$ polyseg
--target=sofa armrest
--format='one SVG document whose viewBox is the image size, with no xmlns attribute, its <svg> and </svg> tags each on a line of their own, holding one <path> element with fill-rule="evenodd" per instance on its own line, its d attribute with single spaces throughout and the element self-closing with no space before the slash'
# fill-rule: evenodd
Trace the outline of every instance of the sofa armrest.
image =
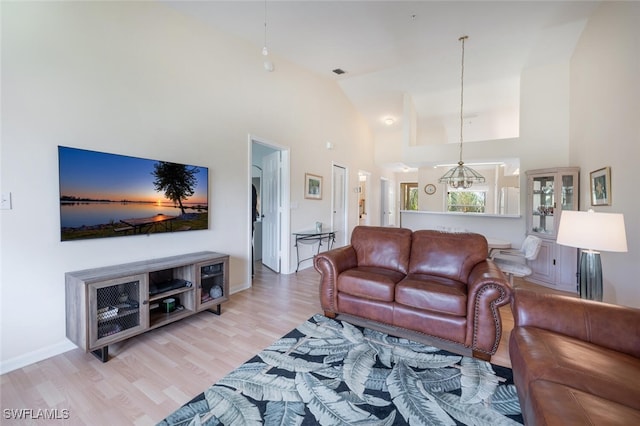
<svg viewBox="0 0 640 426">
<path fill-rule="evenodd" d="M 336 287 L 339 274 L 346 270 L 357 267 L 357 259 L 355 249 L 350 245 L 324 252 L 319 254 L 314 257 L 314 268 L 321 274 L 320 289 L 320 300 L 322 308 L 327 312 L 337 313 L 337 294 L 338 292 Z"/>
<path fill-rule="evenodd" d="M 511 305 L 514 317 L 515 327 L 536 327 L 579 339 L 591 343 L 640 358 L 640 309 L 610 304 L 550 293 L 542 293 L 524 289 L 516 289 Z"/>
<path fill-rule="evenodd" d="M 473 350 L 489 354 L 494 354 L 498 348 L 502 331 L 501 317 L 498 308 L 510 302 L 512 292 L 511 285 L 502 272 L 493 261 L 488 259 L 475 265 L 468 278 L 468 302 L 467 315 L 469 319 L 467 327 L 467 343 Z"/>
<path fill-rule="evenodd" d="M 506 304 L 511 300 L 512 290 L 511 285 L 505 275 L 492 260 L 488 259 L 474 266 L 468 278 L 468 294 L 470 299 L 475 299 L 480 298 L 485 300 L 485 303 L 494 303 L 497 308 Z M 489 287 L 494 288 L 496 292 L 487 292 Z"/>
</svg>

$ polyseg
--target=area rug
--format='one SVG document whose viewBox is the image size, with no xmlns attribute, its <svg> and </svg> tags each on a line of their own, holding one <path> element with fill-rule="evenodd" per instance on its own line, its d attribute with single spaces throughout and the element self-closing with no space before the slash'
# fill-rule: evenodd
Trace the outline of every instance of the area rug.
<svg viewBox="0 0 640 426">
<path fill-rule="evenodd" d="M 315 315 L 167 417 L 158 425 L 442 425 L 515 425 L 523 423 L 511 370 L 476 359 L 461 356 L 435 348 L 319 315 Z"/>
</svg>

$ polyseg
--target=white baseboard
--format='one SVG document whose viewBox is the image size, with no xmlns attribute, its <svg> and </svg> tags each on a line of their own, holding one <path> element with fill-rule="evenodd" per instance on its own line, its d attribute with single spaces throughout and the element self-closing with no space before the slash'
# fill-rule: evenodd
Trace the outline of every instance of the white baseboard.
<svg viewBox="0 0 640 426">
<path fill-rule="evenodd" d="M 63 341 L 37 350 L 2 362 L 0 362 L 0 374 L 4 374 L 9 372 L 29 365 L 76 348 L 74 344 L 68 340 Z"/>
<path fill-rule="evenodd" d="M 252 287 L 252 282 L 250 281 L 246 282 L 245 282 L 239 287 L 235 287 L 237 288 L 230 289 L 230 295 L 246 290 Z M 224 302 L 223 305 L 224 307 Z"/>
</svg>

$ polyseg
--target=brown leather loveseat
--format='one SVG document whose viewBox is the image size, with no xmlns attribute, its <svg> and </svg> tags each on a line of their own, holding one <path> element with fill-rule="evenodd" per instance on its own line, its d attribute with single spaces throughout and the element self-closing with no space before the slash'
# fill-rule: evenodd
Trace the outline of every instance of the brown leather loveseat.
<svg viewBox="0 0 640 426">
<path fill-rule="evenodd" d="M 487 241 L 482 235 L 471 233 L 450 233 L 431 230 L 412 231 L 408 229 L 362 226 L 358 226 L 353 231 L 350 245 L 318 254 L 314 260 L 314 267 L 321 273 L 320 293 L 321 305 L 327 317 L 348 316 L 344 319 L 366 320 L 365 325 L 397 335 L 413 338 L 424 336 L 428 340 L 437 340 L 445 344 L 439 346 L 446 349 L 459 348 L 458 353 L 469 354 L 488 360 L 497 349 L 501 335 L 501 319 L 498 308 L 510 301 L 511 287 L 504 275 L 487 256 Z M 406 330 L 414 333 L 407 336 L 401 332 Z"/>
<path fill-rule="evenodd" d="M 516 288 L 512 302 L 515 326 L 510 335 L 509 350 L 515 384 L 517 389 L 523 416 L 526 425 L 560 425 L 564 426 L 601 425 L 640 425 L 640 309 L 626 307 L 553 294 L 542 293 Z"/>
</svg>

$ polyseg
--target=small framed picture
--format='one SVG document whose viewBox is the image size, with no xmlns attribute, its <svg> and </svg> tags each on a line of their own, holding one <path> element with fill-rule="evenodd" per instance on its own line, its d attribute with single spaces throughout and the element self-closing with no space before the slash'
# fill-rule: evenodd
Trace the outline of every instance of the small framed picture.
<svg viewBox="0 0 640 426">
<path fill-rule="evenodd" d="M 611 167 L 606 167 L 590 172 L 590 182 L 591 204 L 593 206 L 607 206 L 611 205 Z"/>
<path fill-rule="evenodd" d="M 322 199 L 322 177 L 313 174 L 305 173 L 305 198 L 310 199 L 318 199 L 316 200 Z"/>
</svg>

